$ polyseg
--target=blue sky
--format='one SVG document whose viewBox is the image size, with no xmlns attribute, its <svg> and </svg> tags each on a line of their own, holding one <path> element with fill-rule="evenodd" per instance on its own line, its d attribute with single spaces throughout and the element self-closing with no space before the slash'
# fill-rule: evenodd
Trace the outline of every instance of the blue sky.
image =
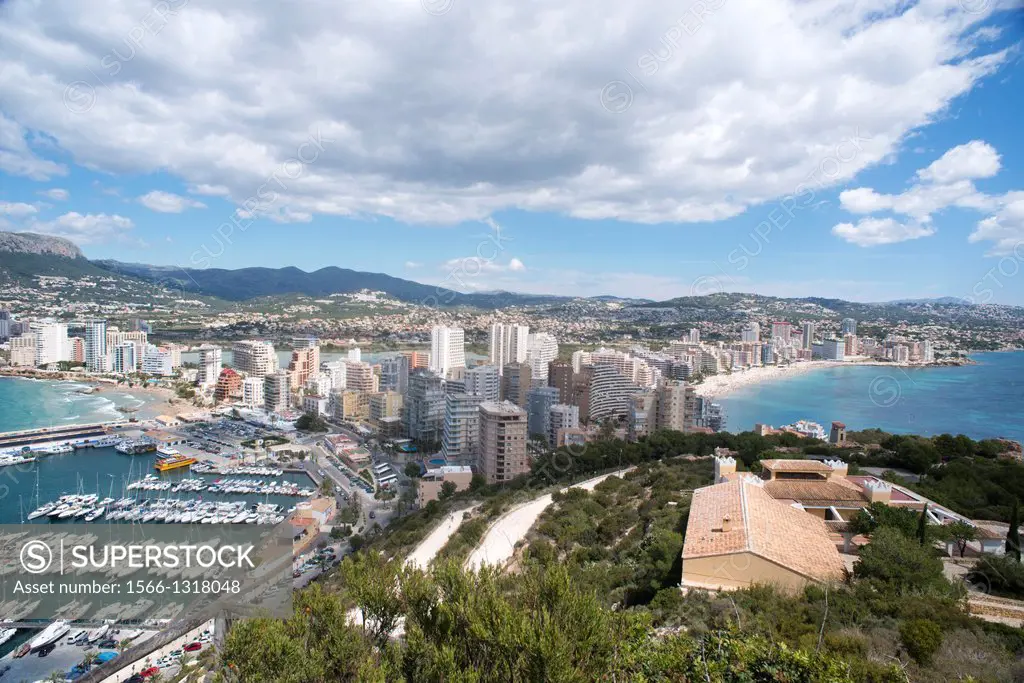
<svg viewBox="0 0 1024 683">
<path fill-rule="evenodd" d="M 773 0 L 755 12 L 716 0 L 700 15 L 643 1 L 624 9 L 607 2 L 614 31 L 580 1 L 540 22 L 531 2 L 508 13 L 489 1 L 475 8 L 394 0 L 373 11 L 333 7 L 283 17 L 275 8 L 232 1 L 212 9 L 180 0 L 158 14 L 148 2 L 112 1 L 109 26 L 96 26 L 74 2 L 57 12 L 13 1 L 0 12 L 0 92 L 15 93 L 0 101 L 0 228 L 63 235 L 81 244 L 88 257 L 191 267 L 295 266 L 308 270 L 330 265 L 389 274 L 460 289 L 665 298 L 723 290 L 867 300 L 948 296 L 1024 306 L 1024 137 L 1019 133 L 1024 91 L 1019 50 L 1020 10 L 981 0 L 906 2 L 824 0 L 814 16 L 802 3 Z"/>
</svg>

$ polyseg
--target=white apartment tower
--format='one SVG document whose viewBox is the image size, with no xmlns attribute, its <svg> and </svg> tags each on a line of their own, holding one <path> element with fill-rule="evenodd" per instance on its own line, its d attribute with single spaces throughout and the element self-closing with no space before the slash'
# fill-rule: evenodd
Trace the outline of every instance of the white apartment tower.
<svg viewBox="0 0 1024 683">
<path fill-rule="evenodd" d="M 67 327 L 64 323 L 48 322 L 32 322 L 30 326 L 30 332 L 34 336 L 36 345 L 35 365 L 42 365 L 67 360 L 65 353 L 68 347 Z"/>
<path fill-rule="evenodd" d="M 245 406 L 254 409 L 264 407 L 265 399 L 265 393 L 264 389 L 265 379 L 261 377 L 247 377 L 243 382 L 243 396 L 242 401 Z"/>
<path fill-rule="evenodd" d="M 220 348 L 206 346 L 199 349 L 197 381 L 197 385 L 204 389 L 216 385 L 222 366 L 222 352 Z"/>
<path fill-rule="evenodd" d="M 490 350 L 489 355 L 489 363 L 499 368 L 500 374 L 506 364 L 521 363 L 526 362 L 530 335 L 528 326 L 496 323 L 491 326 L 489 337 Z"/>
<path fill-rule="evenodd" d="M 540 380 L 547 384 L 549 363 L 557 359 L 558 355 L 558 341 L 553 335 L 545 333 L 537 333 L 528 336 L 527 362 L 531 365 L 532 380 Z"/>
<path fill-rule="evenodd" d="M 278 359 L 274 347 L 269 341 L 255 340 L 237 341 L 233 346 L 233 365 L 236 370 L 250 377 L 257 377 L 261 378 L 279 369 Z"/>
<path fill-rule="evenodd" d="M 741 342 L 760 342 L 760 327 L 758 322 L 750 322 L 741 332 Z"/>
<path fill-rule="evenodd" d="M 107 352 L 107 325 L 105 320 L 86 321 L 85 327 L 84 344 L 85 362 L 88 371 L 96 373 L 108 372 L 109 368 Z"/>
<path fill-rule="evenodd" d="M 465 354 L 464 332 L 463 328 L 436 326 L 432 329 L 431 338 L 431 351 L 429 369 L 445 379 L 452 369 L 466 367 Z"/>
</svg>

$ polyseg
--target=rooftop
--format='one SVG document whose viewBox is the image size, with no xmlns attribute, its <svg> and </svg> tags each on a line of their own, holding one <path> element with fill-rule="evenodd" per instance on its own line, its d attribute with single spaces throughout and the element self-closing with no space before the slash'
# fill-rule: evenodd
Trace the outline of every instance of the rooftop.
<svg viewBox="0 0 1024 683">
<path fill-rule="evenodd" d="M 759 461 L 764 469 L 775 472 L 803 472 L 829 474 L 833 471 L 831 467 L 821 462 L 814 460 L 784 459 L 769 459 Z"/>
<path fill-rule="evenodd" d="M 690 512 L 682 560 L 745 552 L 750 552 L 812 580 L 820 581 L 841 580 L 844 576 L 845 567 L 823 521 L 799 509 L 773 499 L 761 483 L 742 478 L 736 480 L 695 490 Z M 729 531 L 723 531 L 723 519 L 729 518 Z"/>
</svg>

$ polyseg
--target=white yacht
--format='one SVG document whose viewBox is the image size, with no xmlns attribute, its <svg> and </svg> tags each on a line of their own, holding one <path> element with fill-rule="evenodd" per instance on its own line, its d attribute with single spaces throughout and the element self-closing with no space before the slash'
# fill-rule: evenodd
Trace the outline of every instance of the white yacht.
<svg viewBox="0 0 1024 683">
<path fill-rule="evenodd" d="M 66 620 L 57 620 L 48 626 L 29 643 L 30 651 L 35 651 L 58 640 L 70 631 L 70 623 Z"/>
</svg>

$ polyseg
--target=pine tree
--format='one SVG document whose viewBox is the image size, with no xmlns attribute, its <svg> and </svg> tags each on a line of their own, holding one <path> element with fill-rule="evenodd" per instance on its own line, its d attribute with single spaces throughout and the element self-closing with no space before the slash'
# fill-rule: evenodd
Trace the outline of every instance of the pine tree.
<svg viewBox="0 0 1024 683">
<path fill-rule="evenodd" d="M 1013 557 L 1019 562 L 1021 558 L 1021 553 L 1019 529 L 1020 520 L 1019 519 L 1019 502 L 1015 500 L 1011 511 L 1010 524 L 1005 546 L 1006 554 Z"/>
<path fill-rule="evenodd" d="M 917 537 L 921 545 L 924 546 L 927 544 L 927 516 L 928 504 L 926 503 L 922 511 L 918 522 Z"/>
</svg>

